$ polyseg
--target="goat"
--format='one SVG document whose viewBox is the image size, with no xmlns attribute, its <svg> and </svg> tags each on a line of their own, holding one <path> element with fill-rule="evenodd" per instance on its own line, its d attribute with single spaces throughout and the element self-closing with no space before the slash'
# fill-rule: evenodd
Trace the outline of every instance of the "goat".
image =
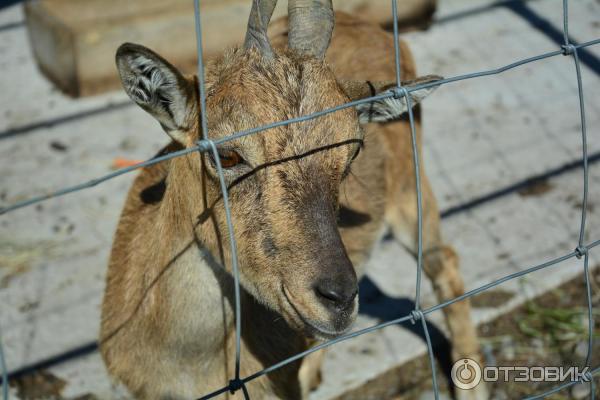
<svg viewBox="0 0 600 400">
<path fill-rule="evenodd" d="M 406 99 L 390 97 L 313 119 L 271 129 L 221 144 L 217 150 L 228 192 L 239 258 L 242 312 L 242 341 L 241 376 L 246 376 L 311 347 L 316 341 L 336 337 L 348 331 L 358 312 L 358 282 L 371 249 L 389 230 L 414 255 L 417 247 L 417 220 L 414 171 Z M 130 189 L 114 239 L 102 311 L 100 347 L 108 371 L 140 399 L 190 399 L 226 386 L 233 373 L 235 345 L 232 257 L 215 159 L 211 153 L 193 153 L 142 169 Z M 273 23 L 271 40 L 266 31 L 277 0 L 254 0 L 244 44 L 206 63 L 206 108 L 209 138 L 216 139 L 264 124 L 306 115 L 396 88 L 392 36 L 377 26 L 349 15 L 333 12 L 331 0 L 289 0 L 288 17 Z M 122 44 L 115 56 L 123 87 L 131 99 L 155 118 L 172 140 L 161 154 L 194 146 L 202 135 L 197 77 L 184 77 L 177 69 L 153 51 L 137 44 Z M 441 302 L 464 293 L 456 254 L 440 237 L 438 208 L 426 175 L 422 174 L 424 268 Z M 321 351 L 246 384 L 251 398 L 301 399 L 317 384 Z M 478 344 L 467 300 L 443 308 L 452 339 L 454 358 L 479 358 Z M 400 41 L 402 79 L 405 85 L 436 81 L 436 76 L 416 77 L 414 61 L 406 44 Z M 432 91 L 432 87 L 411 92 L 420 152 L 420 101 Z M 458 393 L 463 398 L 485 398 L 482 390 Z"/>
</svg>

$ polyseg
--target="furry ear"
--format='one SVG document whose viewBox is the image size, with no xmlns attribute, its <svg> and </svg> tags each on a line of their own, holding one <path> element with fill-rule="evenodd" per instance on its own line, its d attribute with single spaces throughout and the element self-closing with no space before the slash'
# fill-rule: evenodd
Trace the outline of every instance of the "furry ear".
<svg viewBox="0 0 600 400">
<path fill-rule="evenodd" d="M 181 73 L 173 66 L 157 54 L 143 46 L 130 43 L 126 43 L 120 46 L 116 54 L 116 62 L 119 74 L 124 88 L 129 97 L 158 121 L 170 137 L 185 145 L 186 133 L 190 128 L 193 118 L 196 114 L 195 91 L 193 83 L 185 79 Z"/>
<path fill-rule="evenodd" d="M 358 105 L 356 109 L 358 113 L 360 123 L 379 122 L 386 122 L 396 120 L 402 116 L 408 109 L 406 100 L 403 96 L 398 98 L 390 97 L 384 99 Z M 395 82 L 348 81 L 340 83 L 351 101 L 372 96 L 386 92 L 391 92 L 396 86 Z M 413 107 L 435 90 L 439 86 L 434 86 L 414 91 L 409 93 Z M 428 75 L 410 81 L 402 82 L 402 86 L 408 87 L 436 81 L 443 78 L 435 75 Z"/>
</svg>

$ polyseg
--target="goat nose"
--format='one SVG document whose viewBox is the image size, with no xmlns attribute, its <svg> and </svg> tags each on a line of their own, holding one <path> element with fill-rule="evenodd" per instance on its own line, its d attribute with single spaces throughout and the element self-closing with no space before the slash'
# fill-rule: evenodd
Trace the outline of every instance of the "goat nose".
<svg viewBox="0 0 600 400">
<path fill-rule="evenodd" d="M 333 308 L 338 311 L 342 311 L 347 309 L 354 304 L 353 302 L 358 292 L 358 286 L 353 282 L 338 282 L 328 279 L 326 280 L 322 280 L 315 285 L 315 291 L 320 301 L 329 308 Z"/>
</svg>

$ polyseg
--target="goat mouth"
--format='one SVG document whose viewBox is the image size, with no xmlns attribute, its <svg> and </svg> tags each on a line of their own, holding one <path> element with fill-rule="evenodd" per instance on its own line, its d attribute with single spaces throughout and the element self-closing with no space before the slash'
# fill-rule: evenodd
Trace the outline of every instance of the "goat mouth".
<svg viewBox="0 0 600 400">
<path fill-rule="evenodd" d="M 319 326 L 304 316 L 298 309 L 294 303 L 291 296 L 284 285 L 282 285 L 282 291 L 284 296 L 296 315 L 302 322 L 305 326 L 307 330 L 309 335 L 319 339 L 327 340 L 336 338 L 349 331 L 351 324 L 346 328 L 340 331 L 330 330 L 321 326 Z"/>
</svg>

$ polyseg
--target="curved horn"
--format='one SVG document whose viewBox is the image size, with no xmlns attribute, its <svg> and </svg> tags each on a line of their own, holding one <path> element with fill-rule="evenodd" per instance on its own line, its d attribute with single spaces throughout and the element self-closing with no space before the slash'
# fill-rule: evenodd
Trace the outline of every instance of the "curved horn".
<svg viewBox="0 0 600 400">
<path fill-rule="evenodd" d="M 267 35 L 267 28 L 277 1 L 275 0 L 253 0 L 252 7 L 249 18 L 247 31 L 245 39 L 244 48 L 249 49 L 255 46 L 265 57 L 273 58 L 274 54 Z"/>
<path fill-rule="evenodd" d="M 334 14 L 331 0 L 288 0 L 289 31 L 288 44 L 289 48 L 297 50 L 301 53 L 311 55 L 321 59 L 323 58 L 331 40 L 334 24 Z"/>
</svg>

